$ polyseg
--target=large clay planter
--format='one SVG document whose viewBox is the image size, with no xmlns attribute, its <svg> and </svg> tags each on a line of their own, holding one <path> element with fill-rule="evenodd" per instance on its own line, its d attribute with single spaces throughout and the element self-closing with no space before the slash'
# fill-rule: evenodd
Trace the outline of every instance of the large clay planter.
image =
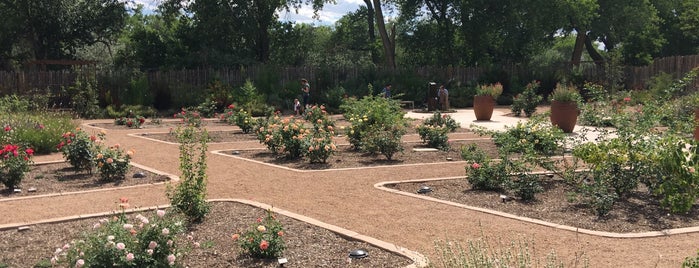
<svg viewBox="0 0 699 268">
<path fill-rule="evenodd" d="M 473 101 L 474 112 L 477 120 L 487 121 L 491 119 L 494 107 L 495 107 L 495 101 L 492 96 L 487 95 L 485 96 L 474 96 L 474 103 Z"/>
<path fill-rule="evenodd" d="M 551 110 L 550 119 L 552 124 L 559 127 L 565 133 L 572 133 L 577 121 L 578 111 L 576 102 L 564 102 L 552 101 L 551 106 Z"/>
<path fill-rule="evenodd" d="M 699 108 L 696 108 L 695 111 L 694 123 L 695 125 L 693 136 L 695 141 L 699 141 Z"/>
</svg>

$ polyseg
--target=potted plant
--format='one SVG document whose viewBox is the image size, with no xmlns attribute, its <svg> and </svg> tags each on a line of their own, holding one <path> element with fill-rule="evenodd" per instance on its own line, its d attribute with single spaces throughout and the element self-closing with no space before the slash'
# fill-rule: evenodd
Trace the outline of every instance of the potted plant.
<svg viewBox="0 0 699 268">
<path fill-rule="evenodd" d="M 474 108 L 474 112 L 477 120 L 484 120 L 486 121 L 491 119 L 493 111 L 495 104 L 495 100 L 502 94 L 503 90 L 503 86 L 499 83 L 494 83 L 496 84 L 479 85 L 476 91 L 473 104 Z"/>
<path fill-rule="evenodd" d="M 559 83 L 551 94 L 550 96 L 551 104 L 551 110 L 550 119 L 552 124 L 562 129 L 566 133 L 572 133 L 573 130 L 577 122 L 577 117 L 579 113 L 578 107 L 578 103 L 582 99 L 577 89 L 573 86 Z"/>
</svg>

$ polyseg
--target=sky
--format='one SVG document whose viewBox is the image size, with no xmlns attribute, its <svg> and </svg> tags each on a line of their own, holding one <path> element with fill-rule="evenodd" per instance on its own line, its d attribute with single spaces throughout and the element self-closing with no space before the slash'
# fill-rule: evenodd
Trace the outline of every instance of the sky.
<svg viewBox="0 0 699 268">
<path fill-rule="evenodd" d="M 300 23 L 305 23 L 317 25 L 332 25 L 340 18 L 344 15 L 350 12 L 356 11 L 360 6 L 364 6 L 364 0 L 336 0 L 336 4 L 326 4 L 322 10 L 318 12 L 319 18 L 314 20 L 312 7 L 305 6 L 297 11 L 291 10 L 291 12 L 278 12 L 279 19 L 283 21 L 294 21 Z M 133 0 L 138 4 L 142 4 L 144 7 L 144 13 L 149 13 L 149 11 L 155 10 L 160 0 Z"/>
</svg>

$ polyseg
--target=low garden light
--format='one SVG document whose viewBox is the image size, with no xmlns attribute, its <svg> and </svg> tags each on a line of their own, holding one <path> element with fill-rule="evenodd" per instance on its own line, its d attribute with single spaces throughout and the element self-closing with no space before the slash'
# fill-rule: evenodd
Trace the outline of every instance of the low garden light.
<svg viewBox="0 0 699 268">
<path fill-rule="evenodd" d="M 421 188 L 417 190 L 417 193 L 422 194 L 424 194 L 432 192 L 432 189 L 428 186 L 421 186 L 423 187 L 419 187 Z"/>
<path fill-rule="evenodd" d="M 349 257 L 353 259 L 362 259 L 368 257 L 369 255 L 367 251 L 363 249 L 358 249 L 354 250 L 349 253 Z"/>
</svg>

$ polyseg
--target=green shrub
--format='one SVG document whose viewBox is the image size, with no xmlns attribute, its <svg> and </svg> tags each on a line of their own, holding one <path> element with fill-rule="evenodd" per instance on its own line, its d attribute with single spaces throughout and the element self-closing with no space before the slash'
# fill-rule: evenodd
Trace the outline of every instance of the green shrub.
<svg viewBox="0 0 699 268">
<path fill-rule="evenodd" d="M 13 95 L 8 95 L 0 97 L 0 112 L 5 113 L 14 113 L 27 112 L 29 111 L 30 103 L 29 99 L 12 94 Z"/>
<path fill-rule="evenodd" d="M 699 196 L 699 150 L 695 142 L 690 142 L 676 136 L 666 136 L 660 142 L 655 151 L 658 152 L 657 167 L 661 173 L 661 179 L 657 188 L 656 193 L 662 197 L 661 204 L 674 213 L 684 213 L 689 212 Z"/>
<path fill-rule="evenodd" d="M 29 169 L 29 167 L 32 163 L 31 158 L 34 152 L 32 148 L 23 148 L 19 146 L 11 144 L 5 144 L 1 150 L 0 148 L 0 181 L 7 189 L 14 190 L 21 183 Z"/>
<path fill-rule="evenodd" d="M 419 135 L 422 141 L 432 148 L 436 148 L 441 150 L 448 151 L 450 147 L 448 138 L 449 128 L 445 126 L 435 126 L 423 124 L 416 127 L 417 132 Z"/>
<path fill-rule="evenodd" d="M 190 126 L 198 128 L 201 127 L 202 121 L 201 114 L 194 108 L 182 108 L 180 112 L 174 114 L 173 116 L 174 118 L 178 118 L 183 122 L 185 126 Z"/>
<path fill-rule="evenodd" d="M 86 171 L 91 174 L 94 166 L 96 157 L 98 150 L 98 145 L 94 142 L 98 139 L 96 135 L 90 135 L 78 127 L 74 132 L 67 132 L 62 135 L 62 139 L 57 146 L 58 150 L 60 150 L 65 158 L 76 170 L 76 172 L 82 171 Z"/>
<path fill-rule="evenodd" d="M 363 138 L 362 142 L 366 151 L 374 153 L 377 152 L 384 156 L 390 161 L 396 153 L 405 151 L 400 138 L 406 133 L 405 127 L 400 126 L 396 126 L 392 129 L 376 128 L 371 128 Z"/>
<path fill-rule="evenodd" d="M 128 206 L 128 200 L 121 198 L 122 213 L 116 215 L 112 218 L 104 218 L 94 223 L 91 230 L 86 231 L 82 239 L 74 240 L 55 250 L 51 262 L 54 266 L 59 264 L 63 267 L 165 267 L 177 265 L 185 252 L 191 246 L 187 240 L 181 241 L 177 237 L 185 232 L 185 225 L 176 215 L 167 213 L 163 210 L 159 210 L 153 215 L 146 216 L 139 214 L 133 217 L 124 213 L 124 209 Z"/>
<path fill-rule="evenodd" d="M 97 83 L 94 77 L 78 74 L 78 78 L 76 80 L 74 85 L 68 88 L 68 92 L 71 96 L 71 106 L 76 114 L 80 117 L 90 119 L 100 116 L 100 112 L 97 89 Z"/>
<path fill-rule="evenodd" d="M 265 218 L 258 218 L 256 223 L 252 224 L 249 229 L 240 235 L 235 233 L 233 237 L 238 243 L 241 249 L 247 254 L 255 258 L 271 258 L 283 256 L 285 245 L 283 238 L 284 232 L 283 226 L 270 210 L 267 210 Z"/>
<path fill-rule="evenodd" d="M 200 130 L 192 126 L 186 126 L 176 130 L 177 137 L 179 142 L 180 156 L 180 170 L 182 174 L 180 183 L 173 189 L 169 184 L 167 194 L 173 208 L 186 216 L 189 222 L 201 222 L 210 211 L 210 207 L 206 200 L 206 184 L 207 176 L 206 171 L 207 165 L 206 160 L 208 133 L 206 130 Z"/>
<path fill-rule="evenodd" d="M 311 123 L 315 129 L 327 129 L 328 126 L 335 127 L 335 122 L 329 118 L 328 114 L 324 105 L 314 105 L 304 111 L 303 117 L 306 121 Z"/>
<path fill-rule="evenodd" d="M 489 133 L 492 137 L 495 144 L 509 153 L 530 153 L 536 156 L 549 156 L 555 154 L 559 149 L 561 144 L 565 138 L 565 134 L 558 128 L 552 126 L 544 117 L 535 117 L 524 123 L 519 122 L 513 127 L 507 127 L 505 132 L 493 132 Z"/>
<path fill-rule="evenodd" d="M 500 161 L 494 161 L 473 145 L 462 148 L 462 158 L 469 163 L 466 168 L 468 179 L 475 189 L 492 190 L 506 190 L 525 201 L 534 199 L 536 194 L 543 190 L 539 176 L 530 174 L 536 167 L 550 170 L 556 166 L 551 158 L 554 153 L 560 151 L 559 147 L 564 139 L 562 132 L 546 121 L 541 116 L 537 116 L 525 123 L 519 123 L 514 127 L 509 127 L 503 132 L 490 131 L 476 126 L 471 127 L 480 135 L 490 135 L 497 146 Z"/>
<path fill-rule="evenodd" d="M 64 114 L 44 112 L 34 113 L 22 113 L 0 114 L 0 127 L 12 129 L 9 131 L 5 131 L 0 134 L 0 140 L 4 143 L 9 143 L 20 144 L 34 149 L 37 154 L 46 154 L 56 151 L 56 145 L 60 142 L 62 134 L 74 129 L 75 125 L 69 115 Z"/>
<path fill-rule="evenodd" d="M 117 145 L 108 147 L 102 148 L 101 147 L 99 152 L 96 156 L 96 164 L 102 180 L 107 181 L 114 181 L 120 179 L 124 179 L 126 174 L 130 168 L 130 161 L 133 154 L 133 150 L 125 151 Z"/>
<path fill-rule="evenodd" d="M 326 163 L 328 158 L 336 152 L 337 148 L 333 139 L 334 132 L 331 126 L 328 127 L 331 128 L 327 130 L 321 129 L 312 131 L 312 133 L 305 136 L 304 141 L 303 147 L 305 152 L 305 156 L 308 158 L 311 163 Z"/>
<path fill-rule="evenodd" d="M 249 133 L 252 129 L 254 126 L 255 121 L 253 117 L 247 112 L 241 109 L 241 110 L 236 113 L 234 119 L 235 117 L 235 125 L 236 125 L 242 129 L 243 133 Z"/>
<path fill-rule="evenodd" d="M 537 106 L 544 98 L 536 93 L 540 85 L 540 82 L 534 81 L 527 84 L 527 85 L 522 93 L 515 96 L 511 109 L 515 116 L 520 116 L 523 111 L 526 117 L 531 117 L 536 110 Z"/>
<path fill-rule="evenodd" d="M 370 94 L 358 100 L 354 98 L 347 98 L 340 108 L 344 111 L 343 115 L 351 124 L 346 132 L 351 145 L 356 149 L 372 153 L 376 153 L 379 146 L 374 146 L 368 147 L 366 137 L 370 136 L 381 139 L 386 138 L 396 139 L 405 133 L 408 123 L 404 117 L 404 113 L 397 100 L 374 96 Z M 387 144 L 399 144 L 394 141 L 374 141 L 373 146 L 380 143 Z M 370 131 L 387 132 L 381 135 L 370 135 Z M 400 150 L 397 147 L 386 152 Z"/>
<path fill-rule="evenodd" d="M 484 151 L 474 144 L 471 144 L 461 147 L 461 158 L 467 162 L 466 168 L 467 178 L 473 189 L 484 190 L 501 190 L 505 188 L 505 180 L 507 180 L 507 172 L 504 165 L 494 163 L 486 154 Z"/>
</svg>

